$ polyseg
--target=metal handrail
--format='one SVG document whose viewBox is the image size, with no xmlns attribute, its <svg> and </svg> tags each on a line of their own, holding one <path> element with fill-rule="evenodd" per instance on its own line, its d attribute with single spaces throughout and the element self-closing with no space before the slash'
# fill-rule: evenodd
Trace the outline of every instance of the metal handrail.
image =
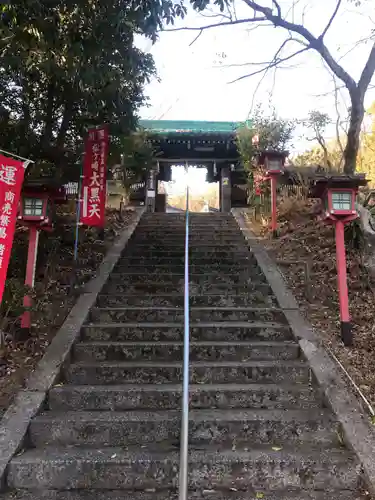
<svg viewBox="0 0 375 500">
<path fill-rule="evenodd" d="M 180 460 L 179 483 L 179 500 L 187 500 L 188 480 L 188 442 L 189 420 L 189 362 L 190 338 L 189 315 L 189 185 L 187 180 L 186 195 L 186 209 L 185 232 L 185 253 L 184 257 L 185 261 L 184 282 L 184 337 L 183 341 L 184 345 L 183 354 L 183 383 L 182 406 L 181 431 L 180 442 Z M 188 174 L 188 164 L 185 164 L 186 177 Z"/>
</svg>

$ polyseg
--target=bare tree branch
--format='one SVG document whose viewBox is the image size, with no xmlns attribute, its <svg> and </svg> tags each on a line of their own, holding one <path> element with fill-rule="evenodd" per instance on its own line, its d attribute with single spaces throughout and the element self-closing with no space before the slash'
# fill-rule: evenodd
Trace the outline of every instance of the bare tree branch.
<svg viewBox="0 0 375 500">
<path fill-rule="evenodd" d="M 232 20 L 198 27 L 191 27 L 169 28 L 165 28 L 160 31 L 164 32 L 188 31 L 203 31 L 208 29 L 226 26 L 229 26 L 254 22 L 263 21 L 268 20 L 264 17 L 252 17 L 254 18 L 249 18 L 236 20 Z"/>
<path fill-rule="evenodd" d="M 278 49 L 271 61 L 254 62 L 240 63 L 236 63 L 224 65 L 215 66 L 212 68 L 224 68 L 222 67 L 228 68 L 251 66 L 264 66 L 268 68 L 271 64 L 272 64 L 277 60 L 278 56 L 286 45 L 287 43 L 291 41 L 299 43 L 299 40 L 295 39 L 292 37 L 285 40 Z M 309 49 L 309 47 L 305 45 L 303 46 L 307 49 Z M 280 63 L 284 62 L 283 60 L 279 60 Z"/>
<path fill-rule="evenodd" d="M 253 93 L 252 97 L 251 106 L 249 110 L 247 118 L 249 118 L 253 111 L 254 106 L 255 102 L 256 95 L 263 81 L 267 75 L 270 68 L 268 67 L 267 67 L 264 72 L 259 81 Z"/>
<path fill-rule="evenodd" d="M 356 83 L 352 77 L 336 62 L 322 40 L 317 38 L 305 27 L 299 24 L 292 23 L 278 16 L 276 16 L 272 13 L 272 9 L 265 7 L 251 0 L 243 0 L 249 7 L 257 12 L 261 13 L 276 26 L 285 28 L 289 31 L 299 34 L 309 43 L 310 47 L 316 50 L 326 62 L 334 74 L 344 82 L 348 89 L 354 90 L 356 87 Z"/>
<path fill-rule="evenodd" d="M 204 30 L 201 30 L 195 38 L 193 39 L 191 43 L 189 43 L 189 47 L 191 47 L 199 38 L 202 34 L 203 34 Z"/>
<path fill-rule="evenodd" d="M 342 0 L 338 0 L 336 7 L 326 27 L 322 33 L 319 38 L 322 40 L 332 24 L 338 12 L 342 2 Z"/>
<path fill-rule="evenodd" d="M 341 119 L 339 107 L 339 100 L 338 96 L 339 92 L 336 79 L 334 75 L 332 76 L 333 80 L 335 91 L 334 89 L 335 95 L 335 100 L 336 120 L 335 124 L 336 132 L 336 137 L 337 143 L 339 147 L 341 155 L 340 163 L 340 167 L 344 156 L 344 149 L 341 138 L 340 131 L 340 127 Z"/>
<path fill-rule="evenodd" d="M 249 74 L 244 75 L 228 83 L 234 83 L 244 79 L 247 78 L 254 76 L 263 72 L 279 65 L 284 62 L 285 62 L 306 51 L 309 50 L 309 47 L 306 47 L 284 58 L 279 58 L 276 54 L 274 59 L 265 67 Z M 280 51 L 279 49 L 278 54 Z"/>
<path fill-rule="evenodd" d="M 374 43 L 368 59 L 360 78 L 359 82 L 358 83 L 358 88 L 363 95 L 364 95 L 371 81 L 375 71 L 375 43 Z"/>
<path fill-rule="evenodd" d="M 282 14 L 281 13 L 281 8 L 277 0 L 272 0 L 273 5 L 276 7 L 277 10 L 277 14 L 280 18 Z"/>
</svg>

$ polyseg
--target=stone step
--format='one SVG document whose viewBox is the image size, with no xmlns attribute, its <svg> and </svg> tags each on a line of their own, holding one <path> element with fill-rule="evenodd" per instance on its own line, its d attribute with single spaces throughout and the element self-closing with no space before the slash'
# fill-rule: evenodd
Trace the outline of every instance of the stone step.
<svg viewBox="0 0 375 500">
<path fill-rule="evenodd" d="M 194 214 L 190 212 L 189 215 L 189 224 L 205 225 L 209 225 L 216 226 L 216 225 L 229 223 L 230 224 L 237 224 L 236 220 L 231 215 L 227 216 L 214 216 L 198 217 Z M 180 225 L 185 225 L 186 221 L 185 213 L 180 216 L 175 218 L 174 220 L 169 217 L 171 216 L 163 217 L 159 217 L 141 218 L 139 225 L 159 225 L 169 227 L 174 227 Z"/>
<path fill-rule="evenodd" d="M 203 272 L 210 271 L 218 273 L 221 271 L 225 274 L 236 273 L 248 270 L 259 272 L 260 269 L 256 259 L 251 257 L 244 262 L 237 263 L 237 261 L 224 263 L 216 262 L 213 261 L 204 263 L 199 263 L 192 264 L 189 258 L 189 272 L 196 274 Z M 131 271 L 136 272 L 138 269 L 142 271 L 144 269 L 160 273 L 176 272 L 180 272 L 184 273 L 185 267 L 185 262 L 164 262 L 155 266 L 154 263 L 149 264 L 146 262 L 142 262 L 141 265 L 136 266 L 133 264 L 132 268 L 127 267 L 121 258 L 114 268 L 118 272 L 126 272 Z"/>
<path fill-rule="evenodd" d="M 131 239 L 128 242 L 126 248 L 133 248 L 146 251 L 151 249 L 154 250 L 167 250 L 165 249 L 174 250 L 185 249 L 185 237 L 178 240 L 175 238 L 166 241 L 165 238 L 160 237 L 160 239 L 156 240 L 149 238 L 143 242 L 138 242 Z M 234 241 L 230 240 L 222 242 L 215 240 L 208 239 L 207 241 L 197 237 L 194 245 L 190 246 L 189 250 L 201 249 L 201 247 L 209 249 L 226 250 L 227 248 L 248 250 L 248 246 L 243 238 L 241 241 Z"/>
<path fill-rule="evenodd" d="M 202 248 L 201 250 L 189 251 L 189 263 L 199 264 L 199 260 L 202 259 L 205 264 L 216 263 L 214 262 L 225 265 L 230 265 L 236 263 L 244 265 L 248 263 L 248 261 L 255 262 L 251 254 L 247 250 L 241 251 L 234 251 L 230 250 L 226 251 L 215 251 L 209 252 Z M 162 265 L 167 258 L 171 264 L 180 262 L 185 260 L 185 253 L 182 248 L 179 252 L 167 251 L 156 251 L 142 252 L 129 250 L 122 253 L 121 261 L 138 259 L 143 262 L 146 260 L 152 261 L 151 265 L 160 261 Z"/>
<path fill-rule="evenodd" d="M 247 241 L 242 232 L 237 228 L 230 229 L 220 228 L 216 231 L 202 230 L 197 230 L 193 228 L 189 228 L 189 241 L 199 243 L 204 242 L 208 244 L 215 242 L 224 241 L 230 243 L 237 243 L 241 245 L 246 245 Z M 137 243 L 144 245 L 146 245 L 150 242 L 162 243 L 167 242 L 171 244 L 171 245 L 185 243 L 186 233 L 185 228 L 182 230 L 169 230 L 165 229 L 145 231 L 137 229 L 129 240 L 128 244 Z"/>
<path fill-rule="evenodd" d="M 205 229 L 209 228 L 215 230 L 219 227 L 233 227 L 238 229 L 238 223 L 233 219 L 224 219 L 220 220 L 216 219 L 206 220 L 199 220 L 193 219 L 189 217 L 188 224 L 190 229 L 194 227 Z M 158 221 L 140 221 L 139 225 L 141 228 L 154 229 L 152 228 L 163 229 L 163 228 L 170 229 L 184 229 L 186 226 L 186 218 L 178 220 L 171 222 L 167 222 L 162 220 Z"/>
<path fill-rule="evenodd" d="M 188 496 L 189 500 L 255 500 L 259 499 L 268 500 L 362 500 L 365 498 L 351 490 L 305 490 L 298 489 L 273 492 L 263 489 L 261 491 L 245 492 L 235 491 L 224 492 L 218 489 L 188 491 Z M 55 490 L 19 491 L 6 494 L 2 500 L 178 500 L 178 492 L 175 490 L 170 490 L 159 492 L 153 490 L 149 491 L 142 491 L 126 492 L 122 490 L 102 490 L 83 489 L 79 490 L 71 490 L 59 491 Z"/>
<path fill-rule="evenodd" d="M 181 280 L 181 283 L 152 281 L 146 283 L 140 282 L 127 283 L 110 280 L 109 279 L 102 289 L 102 293 L 117 294 L 125 293 L 130 294 L 143 294 L 156 295 L 168 293 L 173 294 L 184 293 L 184 280 Z M 239 283 L 196 283 L 189 281 L 189 293 L 196 295 L 230 293 L 235 295 L 245 293 L 258 293 L 262 295 L 271 295 L 273 292 L 271 287 L 266 283 L 261 282 Z"/>
<path fill-rule="evenodd" d="M 227 225 L 232 226 L 238 225 L 236 221 L 232 218 L 210 218 L 203 220 L 192 218 L 189 214 L 189 218 L 188 222 L 189 226 L 207 227 L 208 226 L 214 228 Z M 139 225 L 141 227 L 154 228 L 152 227 L 163 228 L 184 228 L 186 224 L 186 220 L 185 215 L 183 218 L 177 219 L 173 221 L 169 221 L 161 219 L 157 220 L 140 220 Z"/>
<path fill-rule="evenodd" d="M 163 321 L 172 322 L 184 322 L 184 309 L 173 307 L 118 307 L 116 308 L 93 308 L 90 313 L 89 321 L 105 323 L 110 322 L 139 322 L 143 321 L 150 322 L 159 322 Z M 275 322 L 281 324 L 287 324 L 284 312 L 280 309 L 272 308 L 223 307 L 191 307 L 189 317 L 192 322 L 225 321 L 250 321 Z"/>
<path fill-rule="evenodd" d="M 111 294 L 102 293 L 98 296 L 97 303 L 98 307 L 128 307 L 132 306 L 145 307 L 160 307 L 164 306 L 177 307 L 184 307 L 184 297 L 183 293 L 175 294 L 168 293 L 164 294 L 160 293 L 156 296 L 152 296 L 147 294 L 131 294 L 127 293 Z M 202 295 L 190 294 L 189 301 L 191 307 L 198 306 L 204 307 L 215 306 L 221 306 L 226 307 L 230 306 L 237 307 L 241 306 L 258 307 L 278 307 L 278 302 L 273 294 L 264 296 L 260 293 L 253 292 L 253 293 L 240 294 L 236 295 L 230 294 L 216 294 Z"/>
<path fill-rule="evenodd" d="M 189 223 L 189 234 L 196 234 L 201 233 L 204 235 L 224 233 L 231 233 L 240 234 L 240 229 L 236 223 L 228 223 L 217 223 L 213 224 L 207 223 L 202 224 L 200 223 Z M 185 222 L 181 224 L 170 225 L 160 224 L 139 224 L 136 230 L 136 234 L 159 234 L 164 232 L 168 234 L 185 234 L 186 227 Z"/>
<path fill-rule="evenodd" d="M 277 446 L 304 445 L 309 444 L 334 447 L 339 447 L 339 425 L 329 417 L 330 412 L 323 410 L 265 410 L 235 409 L 221 410 L 191 410 L 189 414 L 189 446 L 191 450 L 206 445 L 219 444 L 227 449 L 247 449 L 262 445 Z M 61 446 L 77 446 L 94 447 L 120 446 L 125 448 L 137 445 L 141 447 L 150 443 L 168 443 L 178 447 L 181 427 L 181 411 L 177 410 L 167 411 L 137 411 L 117 412 L 109 411 L 45 413 L 34 418 L 29 429 L 29 437 L 32 446 L 41 447 L 50 445 Z"/>
<path fill-rule="evenodd" d="M 234 220 L 232 213 L 216 211 L 214 212 L 189 212 L 189 218 L 204 219 L 208 219 L 212 218 L 216 220 L 228 218 Z M 149 212 L 145 212 L 142 216 L 142 220 L 147 220 L 155 218 L 156 219 L 158 218 L 168 220 L 173 218 L 186 217 L 184 212 L 175 213 L 161 212 L 155 212 L 153 213 Z"/>
<path fill-rule="evenodd" d="M 144 234 L 146 233 L 139 233 L 136 231 L 128 241 L 128 245 L 133 244 L 145 246 L 150 245 L 165 245 L 167 244 L 172 246 L 183 245 L 185 244 L 185 234 L 181 233 L 177 235 L 174 233 L 166 233 L 164 232 Z M 189 241 L 192 245 L 199 244 L 203 241 L 212 245 L 217 244 L 221 245 L 227 243 L 233 245 L 239 244 L 240 245 L 247 245 L 247 241 L 243 234 L 239 231 L 237 235 L 233 234 L 226 235 L 221 234 L 209 234 L 202 236 L 202 234 L 193 233 L 189 232 Z"/>
<path fill-rule="evenodd" d="M 203 284 L 207 283 L 211 284 L 228 284 L 228 286 L 236 285 L 237 286 L 251 284 L 264 284 L 266 280 L 265 276 L 259 273 L 253 275 L 249 269 L 247 272 L 235 274 L 225 274 L 209 272 L 198 274 L 189 273 L 189 284 Z M 178 273 L 151 273 L 135 274 L 118 272 L 114 271 L 109 278 L 109 282 L 115 282 L 132 284 L 135 283 L 146 283 L 150 282 L 152 284 L 159 283 L 172 284 L 180 284 L 185 281 L 184 274 Z"/>
<path fill-rule="evenodd" d="M 179 463 L 179 451 L 151 452 L 136 450 L 125 450 L 119 447 L 102 449 L 65 447 L 30 450 L 13 458 L 8 468 L 8 483 L 11 488 L 28 489 L 102 489 L 111 490 L 115 488 L 123 490 L 157 489 L 176 488 L 178 479 Z M 235 489 L 263 491 L 268 489 L 274 491 L 283 490 L 287 487 L 323 490 L 327 487 L 356 490 L 361 469 L 354 457 L 349 453 L 341 449 L 313 449 L 307 446 L 307 449 L 284 449 L 277 451 L 266 449 L 254 449 L 248 452 L 242 451 L 192 451 L 188 458 L 189 472 L 188 487 L 192 489 L 218 489 L 229 491 Z"/>
<path fill-rule="evenodd" d="M 177 257 L 157 257 L 153 256 L 149 257 L 145 257 L 141 255 L 130 257 L 122 257 L 119 262 L 118 265 L 126 267 L 145 265 L 156 267 L 163 266 L 170 266 L 171 268 L 185 264 L 185 256 Z M 229 266 L 233 264 L 233 257 L 207 257 L 189 256 L 189 265 L 220 266 Z M 235 261 L 237 265 L 242 267 L 254 265 L 255 262 L 253 257 L 249 253 L 249 257 L 240 258 L 236 258 Z"/>
<path fill-rule="evenodd" d="M 74 349 L 75 361 L 94 361 L 160 361 L 164 360 L 173 361 L 183 361 L 183 342 L 126 342 L 85 342 L 76 344 Z M 245 341 L 239 342 L 215 342 L 211 341 L 205 342 L 200 341 L 190 343 L 190 361 L 231 361 L 266 360 L 289 360 L 298 359 L 300 353 L 298 344 L 293 342 L 249 342 Z"/>
<path fill-rule="evenodd" d="M 227 245 L 232 248 L 248 248 L 249 245 L 242 233 L 238 232 L 235 234 L 213 234 L 205 233 L 189 234 L 189 248 L 192 249 L 201 246 L 214 248 L 216 245 L 219 249 Z M 150 247 L 156 247 L 177 249 L 185 246 L 186 238 L 186 234 L 161 233 L 159 234 L 151 233 L 142 235 L 141 233 L 142 239 L 135 232 L 133 237 L 129 239 L 126 248 L 133 246 L 144 248 L 145 250 Z M 191 241 L 195 244 L 190 245 Z"/>
<path fill-rule="evenodd" d="M 237 277 L 238 275 L 255 276 L 261 275 L 263 274 L 259 266 L 254 262 L 253 264 L 244 266 L 230 265 L 217 266 L 211 265 L 189 265 L 189 275 L 196 275 L 207 274 L 213 276 L 230 276 Z M 157 266 L 151 266 L 146 264 L 142 266 L 136 266 L 126 267 L 119 263 L 113 270 L 113 274 L 124 274 L 128 276 L 133 276 L 146 274 L 149 275 L 159 275 L 163 276 L 176 275 L 184 276 L 184 264 L 181 264 L 173 268 L 169 265 Z"/>
<path fill-rule="evenodd" d="M 215 341 L 264 340 L 271 341 L 294 340 L 291 330 L 289 326 L 271 322 L 223 322 L 202 322 L 190 324 L 190 337 L 191 341 Z M 184 333 L 184 329 L 183 325 L 173 322 L 169 323 L 163 322 L 159 323 L 153 322 L 132 323 L 96 323 L 84 325 L 82 329 L 82 336 L 83 340 L 106 341 L 150 341 L 175 340 L 179 341 L 183 340 Z"/>
<path fill-rule="evenodd" d="M 241 231 L 237 228 L 219 228 L 215 231 L 207 229 L 201 229 L 199 230 L 189 227 L 189 241 L 205 242 L 209 243 L 210 241 L 223 240 L 231 242 L 233 241 L 238 242 L 241 244 L 246 244 L 246 239 Z M 152 230 L 146 231 L 138 228 L 133 234 L 129 242 L 139 241 L 143 239 L 144 244 L 151 240 L 164 242 L 163 237 L 164 236 L 165 240 L 173 244 L 176 242 L 185 242 L 186 234 L 185 227 L 181 230 L 167 230 L 169 229 Z"/>
<path fill-rule="evenodd" d="M 215 383 L 300 383 L 309 383 L 311 379 L 311 373 L 309 368 L 303 361 L 258 361 L 230 362 L 226 361 L 210 362 L 190 362 L 190 380 L 192 384 Z M 81 385 L 107 385 L 127 383 L 153 383 L 160 384 L 182 382 L 182 362 L 145 362 L 107 362 L 74 363 L 65 369 L 65 380 L 69 383 Z"/>
<path fill-rule="evenodd" d="M 204 228 L 209 227 L 214 229 L 221 226 L 238 226 L 238 225 L 234 218 L 225 218 L 219 219 L 211 218 L 202 220 L 191 218 L 189 214 L 189 218 L 188 223 L 190 228 L 195 226 Z M 186 224 L 186 219 L 185 217 L 178 219 L 172 221 L 168 221 L 160 219 L 158 220 L 140 220 L 138 226 L 144 228 L 165 228 L 169 229 L 174 228 L 178 229 L 185 228 Z"/>
<path fill-rule="evenodd" d="M 61 385 L 53 387 L 50 391 L 48 398 L 49 408 L 54 411 L 84 410 L 89 411 L 109 410 L 114 411 L 137 410 L 156 410 L 181 409 L 182 391 L 182 384 L 150 384 L 125 384 L 118 386 L 84 386 Z M 300 385 L 278 385 L 269 383 L 264 385 L 258 384 L 203 384 L 197 385 L 193 384 L 189 385 L 190 409 L 238 409 L 242 408 L 265 409 L 300 409 L 321 408 L 323 404 L 321 396 L 315 387 Z"/>
<path fill-rule="evenodd" d="M 132 254 L 150 256 L 148 255 L 155 256 L 153 255 L 162 256 L 165 254 L 169 256 L 180 256 L 181 254 L 185 254 L 185 249 L 184 244 L 171 246 L 166 244 L 167 245 L 149 246 L 129 245 L 124 251 L 122 255 L 125 257 Z M 233 246 L 229 244 L 217 245 L 210 245 L 201 243 L 202 244 L 189 247 L 189 256 L 199 255 L 214 254 L 214 255 L 219 254 L 232 255 L 234 259 L 243 254 L 249 254 L 249 249 L 245 246 L 241 245 Z"/>
<path fill-rule="evenodd" d="M 218 248 L 213 246 L 203 246 L 199 247 L 190 247 L 189 252 L 189 257 L 203 257 L 228 258 L 235 259 L 243 257 L 247 258 L 251 255 L 249 249 L 245 247 L 240 248 L 224 246 Z M 122 255 L 122 258 L 131 258 L 129 257 L 140 255 L 144 258 L 151 257 L 156 258 L 171 257 L 177 258 L 185 255 L 185 250 L 183 247 L 174 249 L 167 247 L 164 249 L 153 249 L 150 247 L 140 250 L 135 247 L 130 247 L 125 249 Z"/>
</svg>

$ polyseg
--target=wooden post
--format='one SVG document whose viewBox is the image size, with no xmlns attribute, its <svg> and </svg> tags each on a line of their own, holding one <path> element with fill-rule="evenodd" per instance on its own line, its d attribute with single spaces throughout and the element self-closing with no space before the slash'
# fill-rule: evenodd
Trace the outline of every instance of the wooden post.
<svg viewBox="0 0 375 500">
<path fill-rule="evenodd" d="M 36 266 L 39 236 L 39 229 L 35 225 L 31 225 L 29 229 L 29 241 L 27 261 L 25 283 L 30 289 L 34 288 Z M 25 330 L 30 330 L 31 326 L 31 314 L 30 309 L 32 305 L 32 300 L 29 295 L 25 295 L 23 302 L 23 304 L 26 309 L 21 317 L 21 328 Z"/>
<path fill-rule="evenodd" d="M 351 346 L 353 342 L 352 328 L 350 318 L 347 280 L 346 259 L 344 232 L 344 222 L 338 219 L 335 223 L 336 247 L 336 253 L 338 284 L 338 289 L 340 308 L 341 338 L 345 346 Z"/>
<path fill-rule="evenodd" d="M 154 169 L 153 169 L 149 172 L 146 184 L 146 211 L 149 212 L 155 212 L 155 208 L 156 188 L 156 173 Z"/>
<path fill-rule="evenodd" d="M 220 187 L 221 193 L 221 197 L 220 212 L 231 212 L 231 174 L 229 166 L 222 166 L 221 168 Z"/>
</svg>

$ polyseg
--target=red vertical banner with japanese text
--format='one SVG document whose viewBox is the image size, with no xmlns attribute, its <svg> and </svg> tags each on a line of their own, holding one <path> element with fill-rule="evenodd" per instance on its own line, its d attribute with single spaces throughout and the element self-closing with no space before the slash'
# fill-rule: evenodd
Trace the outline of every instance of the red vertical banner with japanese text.
<svg viewBox="0 0 375 500">
<path fill-rule="evenodd" d="M 20 195 L 25 173 L 25 164 L 21 161 L 6 157 L 0 154 L 0 302 L 2 301 L 6 280 L 7 273 L 13 242 L 16 224 Z"/>
<path fill-rule="evenodd" d="M 105 222 L 106 186 L 106 180 L 108 145 L 109 140 L 107 126 L 89 130 L 85 146 L 85 150 L 83 170 L 82 193 L 82 203 L 80 217 L 80 222 L 85 225 L 103 227 Z"/>
</svg>

